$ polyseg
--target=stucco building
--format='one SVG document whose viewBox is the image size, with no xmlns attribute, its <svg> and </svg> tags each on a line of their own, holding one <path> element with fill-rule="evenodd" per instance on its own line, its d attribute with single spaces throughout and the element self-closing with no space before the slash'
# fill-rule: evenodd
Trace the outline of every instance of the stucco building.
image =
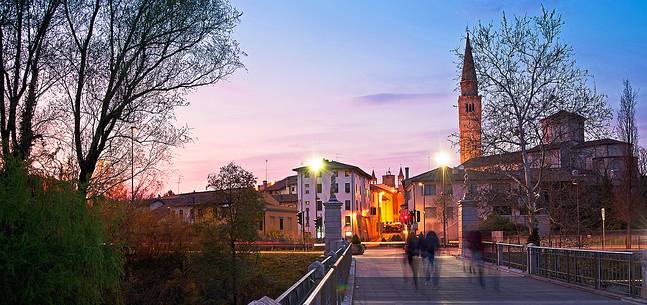
<svg viewBox="0 0 647 305">
<path fill-rule="evenodd" d="M 304 213 L 303 228 L 306 237 L 323 238 L 325 234 L 323 222 L 325 208 L 324 203 L 330 199 L 331 177 L 336 176 L 336 183 L 333 187 L 336 198 L 342 203 L 342 234 L 356 234 L 365 240 L 369 240 L 369 208 L 370 198 L 369 181 L 373 178 L 359 167 L 335 161 L 324 159 L 321 170 L 315 172 L 307 166 L 303 166 L 293 169 L 297 174 L 298 211 Z"/>
</svg>

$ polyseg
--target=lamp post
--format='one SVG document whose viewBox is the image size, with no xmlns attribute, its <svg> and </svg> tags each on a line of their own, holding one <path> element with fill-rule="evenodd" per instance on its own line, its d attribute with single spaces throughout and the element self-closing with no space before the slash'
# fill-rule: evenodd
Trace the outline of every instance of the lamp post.
<svg viewBox="0 0 647 305">
<path fill-rule="evenodd" d="M 137 130 L 137 127 L 133 126 L 131 126 L 131 177 L 131 204 L 134 204 L 134 154 L 134 135 Z"/>
<path fill-rule="evenodd" d="M 423 200 L 423 213 L 422 211 L 423 217 L 423 231 L 426 235 L 426 213 L 425 215 L 426 209 L 426 200 L 424 184 L 420 182 L 419 185 L 420 187 L 421 185 L 421 189 Z"/>
<path fill-rule="evenodd" d="M 441 169 L 441 196 L 442 204 L 443 212 L 442 210 L 443 230 L 443 245 L 447 247 L 447 210 L 445 194 L 445 170 L 446 166 L 449 162 L 449 156 L 443 152 L 438 152 L 436 156 L 436 162 L 440 165 Z"/>
<path fill-rule="evenodd" d="M 573 179 L 572 183 L 576 188 L 576 214 L 577 230 L 578 248 L 581 248 L 582 244 L 580 230 L 580 217 L 579 198 L 579 189 L 577 180 Z"/>
<path fill-rule="evenodd" d="M 602 245 L 603 251 L 605 248 L 605 208 L 601 208 L 601 212 L 602 226 Z"/>
</svg>

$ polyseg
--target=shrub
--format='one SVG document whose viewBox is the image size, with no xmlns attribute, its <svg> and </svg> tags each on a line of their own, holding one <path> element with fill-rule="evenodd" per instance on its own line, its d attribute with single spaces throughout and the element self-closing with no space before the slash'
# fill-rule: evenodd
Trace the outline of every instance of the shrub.
<svg viewBox="0 0 647 305">
<path fill-rule="evenodd" d="M 101 304 L 107 302 L 119 302 L 118 290 L 120 277 L 122 273 L 122 256 L 111 243 L 107 243 L 100 221 L 95 209 L 87 206 L 84 198 L 70 183 L 26 175 L 22 167 L 8 162 L 0 175 L 0 295 L 4 304 Z"/>
</svg>

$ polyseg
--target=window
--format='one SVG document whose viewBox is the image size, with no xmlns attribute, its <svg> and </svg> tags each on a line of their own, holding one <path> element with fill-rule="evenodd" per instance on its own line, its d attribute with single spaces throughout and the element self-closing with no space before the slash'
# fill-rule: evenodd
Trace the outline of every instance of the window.
<svg viewBox="0 0 647 305">
<path fill-rule="evenodd" d="M 317 201 L 316 204 L 316 210 L 318 211 L 322 211 L 322 201 Z"/>
<path fill-rule="evenodd" d="M 436 195 L 436 185 L 434 184 L 424 184 L 424 196 L 427 196 Z"/>
<path fill-rule="evenodd" d="M 348 170 L 345 170 L 344 172 L 344 176 L 347 177 L 349 177 L 350 173 Z"/>
<path fill-rule="evenodd" d="M 322 184 L 318 183 L 316 186 L 316 189 L 317 193 L 322 193 Z"/>
<path fill-rule="evenodd" d="M 294 193 L 295 191 L 295 186 L 291 186 L 290 189 L 290 193 Z"/>
<path fill-rule="evenodd" d="M 350 188 L 351 190 L 350 184 L 351 183 L 345 183 L 345 193 L 350 193 Z"/>
<path fill-rule="evenodd" d="M 309 182 L 308 184 L 307 182 L 304 186 L 305 188 L 309 188 L 310 186 Z"/>
<path fill-rule="evenodd" d="M 437 208 L 435 207 L 426 207 L 425 210 L 426 217 L 435 218 L 437 217 Z"/>
<path fill-rule="evenodd" d="M 279 219 L 279 230 L 282 230 L 280 231 L 284 230 L 284 219 L 285 218 L 281 217 Z"/>
<path fill-rule="evenodd" d="M 345 200 L 345 210 L 351 210 L 351 201 L 349 200 Z"/>
<path fill-rule="evenodd" d="M 259 231 L 263 231 L 263 220 L 260 220 L 258 223 L 259 225 L 258 229 Z"/>
<path fill-rule="evenodd" d="M 345 226 L 350 226 L 351 224 L 351 216 L 345 216 Z"/>
<path fill-rule="evenodd" d="M 183 211 L 182 209 L 179 209 L 178 213 L 180 214 L 178 215 L 182 217 L 184 212 Z"/>
<path fill-rule="evenodd" d="M 377 215 L 377 208 L 375 207 L 371 207 L 371 215 Z"/>
<path fill-rule="evenodd" d="M 446 217 L 447 219 L 451 219 L 454 218 L 454 211 L 452 207 L 447 207 L 446 210 Z"/>
<path fill-rule="evenodd" d="M 309 189 L 306 189 L 305 192 L 305 194 L 309 194 Z"/>
</svg>

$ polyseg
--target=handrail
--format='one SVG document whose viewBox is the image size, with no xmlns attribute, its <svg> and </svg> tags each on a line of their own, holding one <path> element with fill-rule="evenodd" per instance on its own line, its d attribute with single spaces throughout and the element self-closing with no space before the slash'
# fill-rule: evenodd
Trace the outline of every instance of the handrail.
<svg viewBox="0 0 647 305">
<path fill-rule="evenodd" d="M 289 288 L 278 297 L 275 301 L 279 303 L 289 296 L 295 291 L 297 291 L 298 287 L 307 280 L 309 280 L 316 270 L 314 269 L 313 269 L 309 271 L 302 277 Z"/>
<path fill-rule="evenodd" d="M 303 305 L 315 304 L 315 299 L 322 293 L 328 282 L 334 280 L 333 276 L 336 276 L 337 270 L 342 262 L 349 254 L 352 245 L 350 244 L 343 248 L 337 250 L 339 251 L 343 250 L 343 254 L 339 256 L 337 260 L 330 268 L 322 279 L 312 291 L 306 300 L 304 301 Z M 332 288 L 336 290 L 338 288 L 334 287 Z"/>
<path fill-rule="evenodd" d="M 552 247 L 534 246 L 528 245 L 529 248 L 544 249 L 566 251 L 588 252 L 596 253 L 617 254 L 631 255 L 634 253 L 632 252 L 624 251 L 620 251 L 598 250 L 585 249 L 569 248 L 562 248 Z M 499 243 L 502 244 L 504 243 Z"/>
</svg>

